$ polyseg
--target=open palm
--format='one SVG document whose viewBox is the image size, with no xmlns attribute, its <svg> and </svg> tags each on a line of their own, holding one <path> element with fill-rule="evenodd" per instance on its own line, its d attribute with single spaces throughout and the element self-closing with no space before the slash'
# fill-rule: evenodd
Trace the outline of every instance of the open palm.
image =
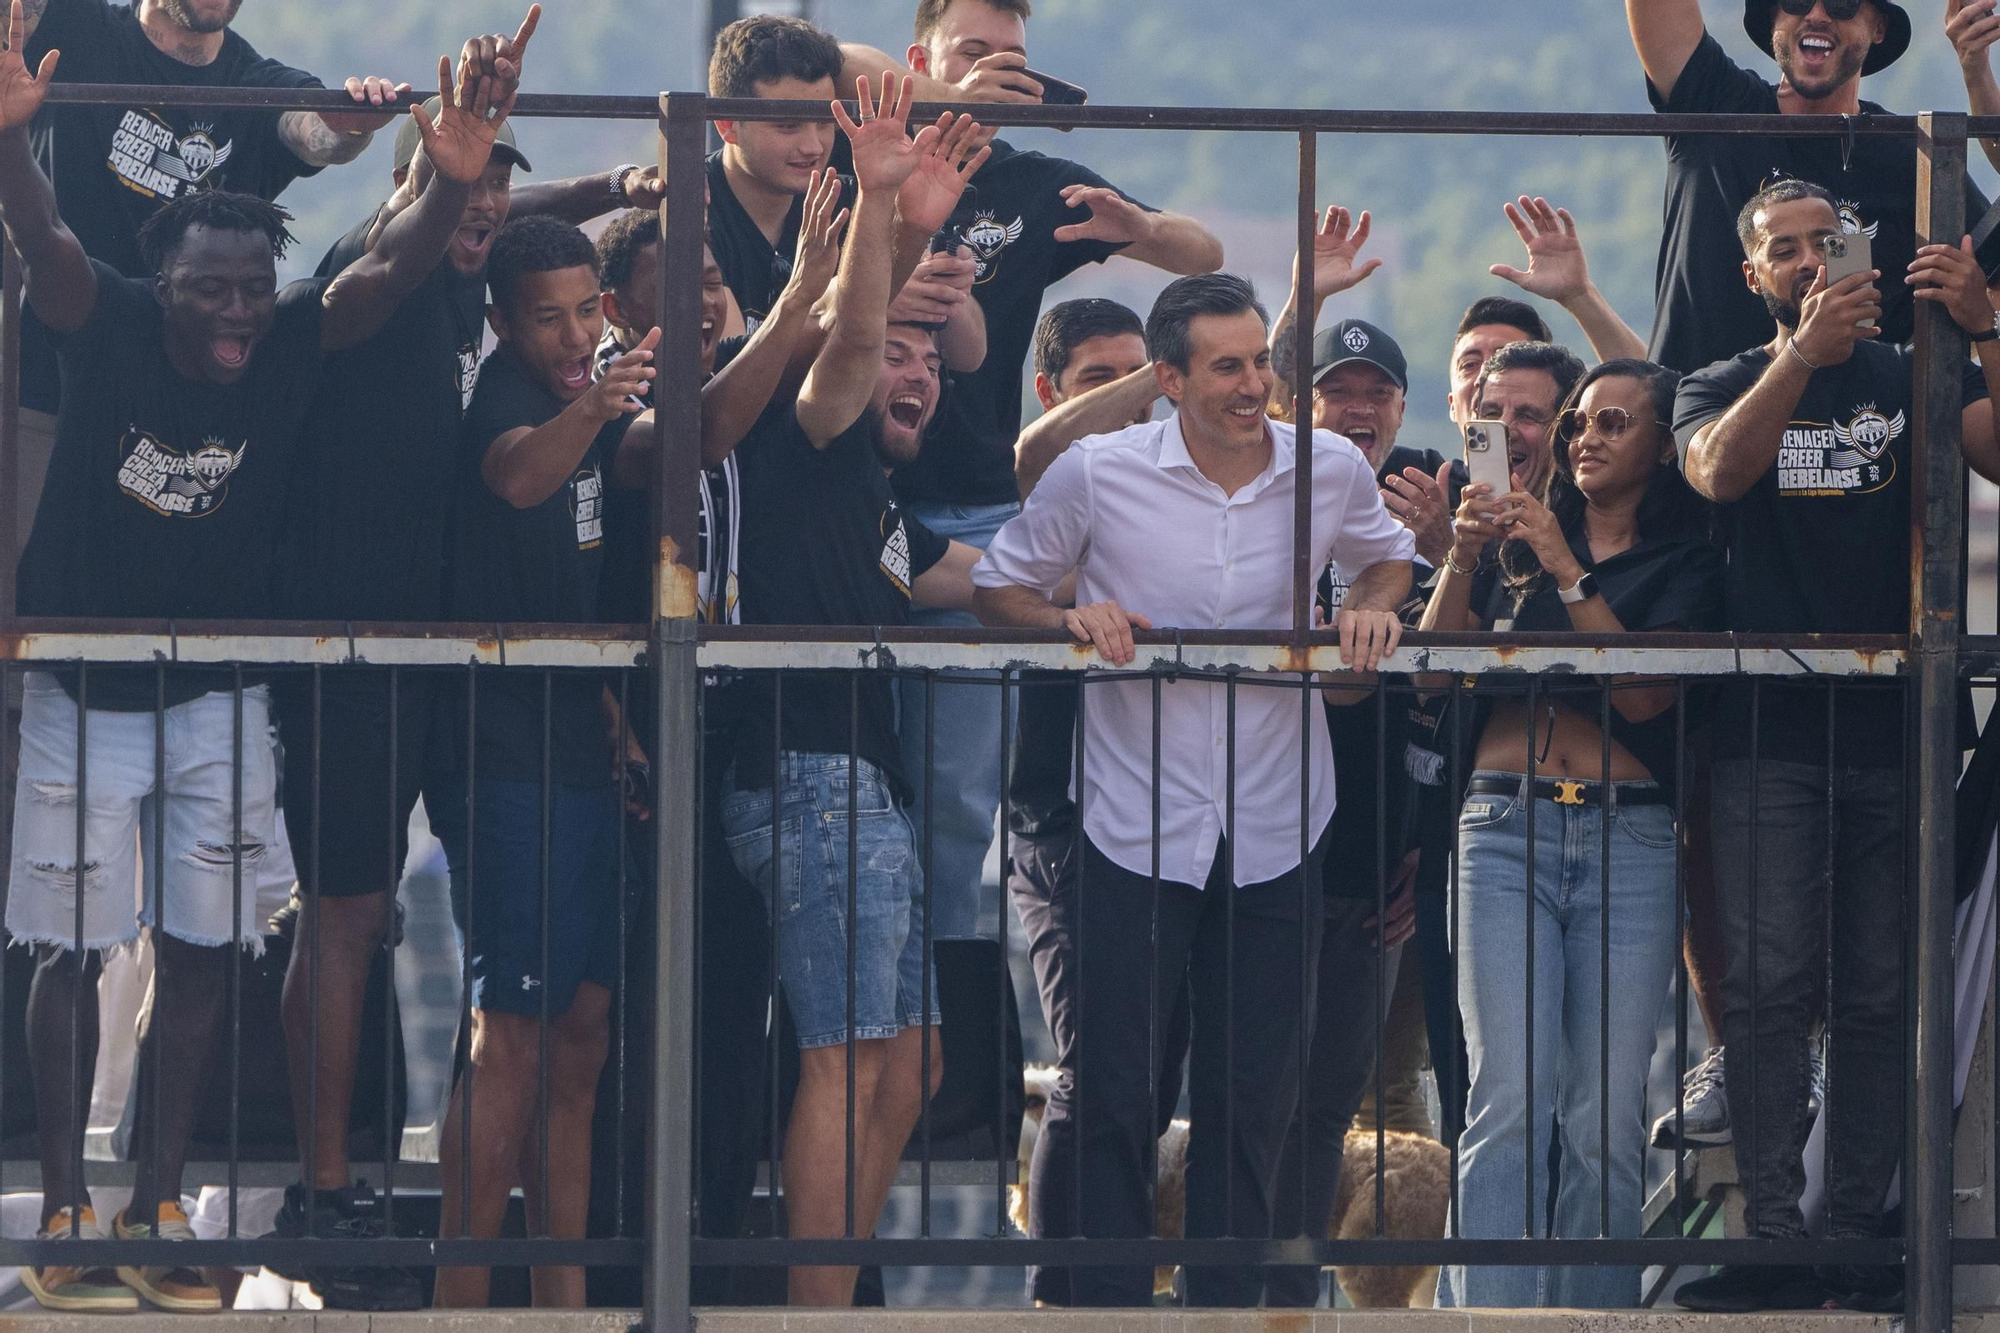
<svg viewBox="0 0 2000 1333">
<path fill-rule="evenodd" d="M 866 75 L 857 78 L 857 110 L 860 121 L 849 116 L 843 103 L 833 102 L 834 118 L 851 143 L 855 177 L 860 188 L 895 190 L 908 180 L 935 139 L 936 131 L 928 127 L 914 142 L 907 135 L 907 112 L 912 99 L 913 80 L 907 75 L 899 81 L 885 73 L 879 100 L 872 95 L 871 82 Z"/>
<path fill-rule="evenodd" d="M 1586 259 L 1573 217 L 1566 210 L 1551 207 L 1545 199 L 1524 197 L 1502 207 L 1527 251 L 1530 264 L 1525 272 L 1506 265 L 1494 265 L 1488 271 L 1544 299 L 1562 301 L 1583 293 L 1589 282 Z"/>
<path fill-rule="evenodd" d="M 440 108 L 434 120 L 420 104 L 411 108 L 418 121 L 424 152 L 439 175 L 458 184 L 471 184 L 484 172 L 499 128 L 514 100 L 496 75 L 479 71 L 469 59 L 460 59 L 456 89 L 452 84 L 450 60 L 439 58 Z M 496 97 L 505 99 L 496 106 Z"/>
<path fill-rule="evenodd" d="M 25 65 L 24 52 L 26 41 L 22 0 L 12 0 L 8 26 L 8 38 L 4 51 L 0 51 L 0 130 L 22 127 L 31 121 L 42 105 L 59 60 L 59 53 L 53 49 L 43 58 L 38 72 L 31 75 Z"/>
<path fill-rule="evenodd" d="M 1381 258 L 1360 260 L 1359 255 L 1370 235 L 1372 223 L 1370 214 L 1364 209 L 1355 219 L 1345 207 L 1331 205 L 1313 237 L 1314 276 L 1313 289 L 1315 297 L 1321 301 L 1356 286 L 1382 265 Z"/>
<path fill-rule="evenodd" d="M 935 232 L 946 223 L 962 194 L 966 184 L 990 156 L 990 147 L 974 148 L 982 136 L 981 126 L 968 115 L 945 114 L 916 141 L 920 151 L 916 166 L 898 191 L 898 213 L 905 224 L 926 232 Z"/>
</svg>

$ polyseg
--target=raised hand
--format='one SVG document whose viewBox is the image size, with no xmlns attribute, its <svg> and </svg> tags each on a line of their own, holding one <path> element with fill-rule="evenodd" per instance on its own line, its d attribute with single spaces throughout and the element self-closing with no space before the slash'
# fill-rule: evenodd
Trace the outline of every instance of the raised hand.
<svg viewBox="0 0 2000 1333">
<path fill-rule="evenodd" d="M 892 73 L 884 73 L 879 100 L 874 95 L 870 79 L 864 75 L 857 78 L 857 110 L 861 120 L 850 117 L 843 102 L 832 102 L 833 117 L 850 141 L 856 178 L 862 190 L 878 189 L 897 190 L 910 177 L 939 132 L 929 126 L 912 141 L 907 135 L 907 120 L 914 80 L 906 75 L 899 82 Z"/>
<path fill-rule="evenodd" d="M 1380 257 L 1359 261 L 1359 253 L 1369 239 L 1372 223 L 1370 214 L 1364 209 L 1356 220 L 1347 208 L 1335 205 L 1329 207 L 1314 235 L 1314 300 L 1321 302 L 1362 282 L 1382 265 Z M 1295 256 L 1293 275 L 1293 290 L 1297 288 L 1298 264 Z"/>
<path fill-rule="evenodd" d="M 601 421 L 609 421 L 642 410 L 644 398 L 656 373 L 652 365 L 653 355 L 662 335 L 656 326 L 632 349 L 613 360 L 606 368 L 603 374 L 577 401 L 583 411 Z"/>
<path fill-rule="evenodd" d="M 26 26 L 22 0 L 11 0 L 7 40 L 0 52 L 0 130 L 9 130 L 26 126 L 40 109 L 59 62 L 59 52 L 52 49 L 43 59 L 38 70 L 31 76 L 25 65 Z"/>
<path fill-rule="evenodd" d="M 1995 41 L 2000 39 L 2000 14 L 1996 14 L 1996 0 L 1947 0 L 1945 32 L 1953 47 L 1965 74 L 1974 75 L 1990 73 L 1989 50 Z"/>
<path fill-rule="evenodd" d="M 462 185 L 476 181 L 486 168 L 499 127 L 514 99 L 510 93 L 497 103 L 500 80 L 492 74 L 479 71 L 474 62 L 461 57 L 455 89 L 448 57 L 439 57 L 440 108 L 435 121 L 420 103 L 410 109 L 418 122 L 423 148 L 438 176 Z"/>
<path fill-rule="evenodd" d="M 964 76 L 954 85 L 962 100 L 1001 103 L 1032 104 L 1042 101 L 1043 85 L 1025 73 L 1026 57 L 1017 51 L 996 51 L 973 62 Z"/>
<path fill-rule="evenodd" d="M 1791 339 L 1795 351 L 1814 367 L 1842 364 L 1851 358 L 1857 339 L 1878 337 L 1881 302 L 1874 280 L 1880 276 L 1879 271 L 1852 274 L 1829 286 L 1826 270 L 1822 265 L 1801 304 L 1801 320 Z M 1862 327 L 1864 321 L 1876 321 L 1873 326 Z"/>
<path fill-rule="evenodd" d="M 1995 327 L 1995 311 L 1985 277 L 1975 256 L 1972 241 L 1968 234 L 1957 247 L 1931 243 L 1920 248 L 1906 278 L 1914 297 L 1942 304 L 1962 329 L 1973 334 L 1985 333 Z"/>
<path fill-rule="evenodd" d="M 825 293 L 837 271 L 842 233 L 849 217 L 849 209 L 836 209 L 842 187 L 839 175 L 829 168 L 813 172 L 804 198 L 803 213 L 793 267 L 787 286 L 810 305 Z"/>
<path fill-rule="evenodd" d="M 1144 240 L 1151 235 L 1155 216 L 1109 188 L 1075 184 L 1063 188 L 1060 194 L 1065 203 L 1074 208 L 1085 208 L 1088 212 L 1088 220 L 1057 228 L 1053 234 L 1055 241 L 1096 240 L 1114 244 L 1127 244 Z"/>
<path fill-rule="evenodd" d="M 931 140 L 920 152 L 914 169 L 898 190 L 898 213 L 905 224 L 925 232 L 936 232 L 949 218 L 967 183 L 987 161 L 991 150 L 980 141 L 986 137 L 980 125 L 968 115 L 946 113 L 917 140 L 923 145 L 927 134 Z"/>
<path fill-rule="evenodd" d="M 1573 217 L 1564 209 L 1552 208 L 1545 199 L 1522 196 L 1502 208 L 1527 250 L 1530 264 L 1526 272 L 1501 263 L 1490 266 L 1489 273 L 1518 285 L 1531 294 L 1561 303 L 1581 296 L 1589 289 L 1589 277 L 1584 253 Z"/>
</svg>

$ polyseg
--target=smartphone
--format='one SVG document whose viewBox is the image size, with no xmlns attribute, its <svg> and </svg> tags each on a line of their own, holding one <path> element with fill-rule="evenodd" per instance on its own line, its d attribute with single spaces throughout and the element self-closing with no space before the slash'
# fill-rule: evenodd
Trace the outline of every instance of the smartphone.
<svg viewBox="0 0 2000 1333">
<path fill-rule="evenodd" d="M 1871 240 L 1865 233 L 1843 233 L 1830 235 L 1825 242 L 1825 263 L 1828 287 L 1857 273 L 1866 273 L 1873 269 Z M 1871 319 L 1861 322 L 1861 327 L 1875 327 L 1877 320 Z"/>
<path fill-rule="evenodd" d="M 1491 488 L 1492 498 L 1512 492 L 1507 445 L 1507 427 L 1499 420 L 1474 419 L 1465 423 L 1463 429 L 1465 462 L 1469 475 L 1468 484 L 1485 484 Z"/>
<path fill-rule="evenodd" d="M 1046 105 L 1074 106 L 1083 105 L 1088 102 L 1088 93 L 1081 86 L 1023 67 L 1020 72 L 1043 86 L 1042 102 Z"/>
</svg>

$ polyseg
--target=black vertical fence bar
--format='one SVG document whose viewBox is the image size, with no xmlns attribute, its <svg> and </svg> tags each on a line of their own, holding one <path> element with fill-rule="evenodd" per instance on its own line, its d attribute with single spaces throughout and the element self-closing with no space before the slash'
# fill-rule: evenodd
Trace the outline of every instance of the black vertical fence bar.
<svg viewBox="0 0 2000 1333">
<path fill-rule="evenodd" d="M 1236 783 L 1237 771 L 1237 679 L 1233 674 L 1228 681 L 1226 691 L 1224 876 L 1226 893 L 1232 895 L 1227 906 L 1232 909 L 1237 857 Z M 1228 1078 L 1234 1069 L 1234 1030 L 1225 1011 L 1224 1022 L 1225 1118 L 1224 1143 L 1235 1143 L 1235 1104 Z M 1225 910 L 1225 1005 L 1233 987 L 1234 927 L 1233 911 Z M 1227 1220 L 1233 1213 L 1233 1170 L 1224 1170 L 1224 1234 L 1228 1231 Z M 1192 1016 L 1194 999 L 1190 994 L 1190 1011 Z"/>
<path fill-rule="evenodd" d="M 1000 892 L 996 908 L 996 928 L 999 964 L 996 970 L 994 1037 L 995 1059 L 995 1235 L 1006 1235 L 1008 1170 L 1011 1165 L 1002 1134 L 1004 1119 L 999 1110 L 1006 1106 L 1011 1070 L 1009 1063 L 1006 1018 L 1011 998 L 1008 919 L 1011 910 L 1006 889 L 1010 848 L 1008 821 L 1005 817 L 1007 794 L 1011 785 L 1013 726 L 1011 670 L 1003 668 L 1000 674 L 999 697 L 1001 717 L 999 854 Z M 928 1054 L 930 1032 L 928 1003 L 922 1016 L 923 1076 L 919 1094 L 926 1113 L 930 1094 Z M 928 899 L 930 885 L 926 880 L 925 931 L 922 973 L 927 979 L 931 968 Z"/>
<path fill-rule="evenodd" d="M 1067 961 L 1069 973 L 1076 978 L 1072 1023 L 1071 1075 L 1068 1090 L 1071 1115 L 1071 1234 L 1083 1236 L 1083 1143 L 1086 1132 L 1085 1113 L 1076 1074 L 1082 1068 L 1085 1006 L 1089 1003 L 1089 988 L 1083 966 L 1085 943 L 1085 895 L 1091 892 L 1085 870 L 1087 835 L 1085 828 L 1086 795 L 1085 744 L 1089 674 L 1084 673 L 1076 685 L 1076 715 L 1074 727 L 1073 783 L 1075 796 L 1071 830 L 1075 909 L 1072 915 L 1071 956 Z"/>
<path fill-rule="evenodd" d="M 0 628 L 11 629 L 16 612 L 16 566 L 23 533 L 19 531 L 21 476 L 19 452 L 19 370 L 22 264 L 10 241 L 0 241 Z"/>
<path fill-rule="evenodd" d="M 845 1080 L 845 1125 L 844 1238 L 856 1237 L 856 1173 L 858 1156 L 856 1141 L 858 974 L 858 764 L 859 671 L 847 672 L 849 727 L 847 754 L 846 851 Z M 777 817 L 777 801 L 781 785 L 774 774 L 773 817 Z"/>
<path fill-rule="evenodd" d="M 12 711 L 4 705 L 16 675 L 13 661 L 0 657 L 0 763 L 4 763 L 17 743 Z M 7 1033 L 9 1018 L 5 985 L 0 983 L 0 1033 Z M 0 1125 L 6 1124 L 6 1078 L 0 1078 Z M 5 1154 L 0 1152 L 0 1197 L 5 1195 Z M 0 810 L 0 818 L 12 819 L 12 809 Z M 0 442 L 0 452 L 5 452 L 7 446 Z M 0 624 L 4 624 L 5 617 L 0 615 Z M 79 891 L 77 896 L 80 902 L 83 894 Z M 0 507 L 5 507 L 5 501 L 0 501 Z"/>
<path fill-rule="evenodd" d="M 1826 740 L 1825 763 L 1828 776 L 1825 805 L 1826 834 L 1823 870 L 1826 908 L 1821 921 L 1822 985 L 1820 1006 L 1823 1017 L 1823 1032 L 1808 1045 L 1808 1075 L 1810 1079 L 1810 1053 L 1815 1049 L 1823 1052 L 1825 1088 L 1831 1089 L 1837 1043 L 1835 1037 L 1836 982 L 1834 964 L 1834 948 L 1837 901 L 1834 893 L 1837 819 L 1836 783 L 1837 759 L 1836 729 L 1838 690 L 1837 683 L 1829 679 L 1826 690 Z M 1829 1098 L 1823 1098 L 1820 1107 L 1823 1146 L 1822 1177 L 1828 1181 L 1835 1179 L 1834 1119 Z"/>
<path fill-rule="evenodd" d="M 460 1182 L 461 1221 L 459 1239 L 470 1235 L 471 1198 L 470 1175 L 473 1100 L 477 1092 L 476 1070 L 471 1060 L 472 941 L 476 918 L 477 894 L 475 859 L 471 854 L 477 838 L 476 803 L 473 796 L 476 777 L 477 698 L 479 671 L 469 663 L 465 670 L 466 707 L 465 714 L 464 795 L 465 851 L 459 1019 L 461 1073 L 459 1077 L 463 1095 L 460 1108 L 461 1177 Z"/>
<path fill-rule="evenodd" d="M 167 937 L 168 924 L 164 906 L 165 828 L 169 797 L 165 762 L 166 728 L 167 664 L 158 660 L 155 667 L 153 782 L 153 794 L 156 814 L 150 839 L 148 876 L 153 913 L 154 994 L 157 1002 L 168 968 L 162 941 Z M 161 1176 L 163 1135 L 162 1118 L 164 1041 L 156 1037 L 151 1044 L 151 1097 L 141 1099 L 142 1113 L 150 1109 L 150 1166 L 134 1178 L 145 1183 L 152 1196 L 130 1201 L 144 1208 L 138 1219 L 149 1225 L 157 1225 L 159 1203 L 164 1182 Z M 87 1114 L 75 1126 L 80 1139 L 84 1133 Z M 127 1220 L 135 1220 L 132 1208 L 128 1205 Z"/>
<path fill-rule="evenodd" d="M 930 1237 L 932 1172 L 931 1121 L 932 1055 L 934 988 L 934 841 L 932 823 L 927 817 L 922 824 L 920 855 L 923 880 L 921 915 L 923 969 L 921 981 L 923 1034 L 920 1053 L 921 1089 L 918 1132 L 921 1145 L 919 1171 L 919 1237 Z M 926 670 L 922 676 L 925 721 L 923 763 L 925 792 L 931 792 L 935 778 L 935 671 Z M 1006 828 L 1006 791 L 1003 784 L 1001 825 L 1003 841 L 1001 864 L 1003 891 L 999 910 L 1003 921 L 1008 908 L 1005 883 L 1010 873 L 1004 842 Z M 1005 952 L 1001 952 L 1004 973 Z"/>
<path fill-rule="evenodd" d="M 699 93 L 669 93 L 661 98 L 660 172 L 667 185 L 662 220 L 659 308 L 663 313 L 655 444 L 661 463 L 653 496 L 657 553 L 652 657 L 658 694 L 654 827 L 656 891 L 652 1079 L 649 1091 L 647 1243 L 644 1319 L 649 1330 L 677 1330 L 689 1327 L 692 1183 L 694 900 L 694 844 L 699 832 L 692 824 L 698 784 L 695 698 L 700 686 L 696 659 L 698 626 L 695 507 L 700 469 L 700 313 L 705 177 L 706 96 Z"/>
<path fill-rule="evenodd" d="M 1685 1092 L 1690 987 L 1685 948 L 1677 950 L 1674 983 L 1675 1062 L 1673 1079 L 1674 1111 L 1672 1162 L 1676 1234 L 1685 1236 L 1687 1218 L 1684 1167 L 1687 1153 L 1684 1140 Z M 1673 919 L 1677 929 L 1685 933 L 1688 916 L 1686 889 L 1687 832 L 1685 794 L 1688 773 L 1686 759 L 1687 680 L 1683 677 L 1675 680 L 1674 805 L 1675 856 L 1674 873 L 1675 910 Z M 1720 1045 L 1720 1033 L 1710 1034 L 1709 1045 Z"/>
<path fill-rule="evenodd" d="M 396 964 L 400 953 L 396 917 L 403 858 L 398 855 L 408 824 L 397 817 L 400 809 L 400 668 L 392 665 L 387 670 L 388 812 L 387 843 L 389 874 L 384 887 L 384 905 L 381 946 L 385 954 L 383 1025 L 382 1161 L 383 1179 L 382 1205 L 385 1234 L 394 1236 L 395 1172 L 401 1149 L 395 1129 L 394 1100 L 395 1046 L 401 1016 L 396 994 Z"/>
<path fill-rule="evenodd" d="M 1162 679 L 1156 672 L 1151 678 L 1150 853 L 1148 944 L 1147 1052 L 1146 1099 L 1143 1105 L 1144 1122 L 1157 1127 L 1160 1063 L 1159 1017 L 1157 1012 L 1160 972 L 1160 910 L 1162 811 Z M 1156 1237 L 1160 1234 L 1156 1173 L 1148 1173 L 1147 1189 L 1149 1225 L 1147 1235 Z"/>
<path fill-rule="evenodd" d="M 308 1080 L 308 1123 L 306 1127 L 303 1180 L 307 1192 L 319 1189 L 317 1131 L 320 1113 L 318 1056 L 320 999 L 321 882 L 320 855 L 323 834 L 322 781 L 323 728 L 322 707 L 322 667 L 314 665 L 310 674 L 311 756 L 309 790 L 311 821 L 308 855 L 313 892 L 306 897 L 302 907 L 310 937 L 306 963 L 308 1010 L 316 1018 L 310 1025 L 307 1058 Z M 307 1206 L 307 1237 L 316 1236 L 317 1209 Z M 464 995 L 470 998 L 469 965 Z M 295 929 L 292 946 L 296 952 L 298 935 Z"/>
<path fill-rule="evenodd" d="M 229 964 L 229 1073 L 230 1099 L 227 1165 L 227 1236 L 233 1240 L 237 1235 L 240 1131 L 242 975 L 243 844 L 244 770 L 246 751 L 243 699 L 244 681 L 240 664 L 232 672 L 232 726 L 234 759 L 231 769 L 232 834 L 231 841 L 231 944 Z"/>
<path fill-rule="evenodd" d="M 1612 678 L 1607 676 L 1601 683 L 1600 706 L 1601 778 L 1599 814 L 1600 927 L 1599 1104 L 1599 1154 L 1608 1159 L 1611 1154 L 1609 1052 L 1609 993 L 1611 986 L 1610 945 L 1611 892 L 1610 851 L 1611 821 L 1615 813 L 1615 792 L 1611 775 Z M 1599 1169 L 1599 1237 L 1610 1238 L 1610 1171 Z"/>
<path fill-rule="evenodd" d="M 1374 1134 L 1375 1174 L 1373 1234 L 1379 1239 L 1386 1235 L 1386 1032 L 1388 1005 L 1387 945 L 1386 940 L 1389 867 L 1387 833 L 1387 678 L 1378 674 L 1372 698 L 1375 715 L 1375 826 L 1373 833 L 1376 872 L 1376 973 L 1372 996 L 1375 1051 L 1373 1082 L 1375 1117 Z"/>
<path fill-rule="evenodd" d="M 769 1028 L 770 1164 L 769 1188 L 773 1202 L 774 1227 L 780 1236 L 788 1230 L 782 1202 L 784 1158 L 782 1108 L 782 1018 L 780 989 L 783 983 L 777 943 L 780 921 L 778 885 L 783 885 L 781 823 L 778 816 L 777 781 L 782 770 L 784 699 L 784 672 L 772 672 L 772 724 L 770 761 L 772 778 L 771 869 L 770 882 L 774 889 L 769 896 L 769 993 L 771 1000 Z"/>
<path fill-rule="evenodd" d="M 620 778 L 617 853 L 617 916 L 618 1000 L 613 1013 L 613 1040 L 617 1063 L 615 1133 L 614 1236 L 627 1236 L 627 1153 L 631 1073 L 628 1046 L 632 990 L 629 926 L 633 906 L 629 890 L 630 860 L 628 831 L 629 817 L 624 805 L 625 788 Z M 618 671 L 618 698 L 619 720 L 616 754 L 620 773 L 630 748 L 630 668 Z M 696 861 L 699 876 L 703 854 L 707 795 L 706 781 L 696 783 Z M 696 704 L 697 773 L 706 774 L 705 692 L 697 689 Z M 699 899 L 697 894 L 697 938 Z"/>
<path fill-rule="evenodd" d="M 1463 739 L 1462 702 L 1466 697 L 1464 677 L 1452 675 L 1445 706 L 1451 733 L 1446 759 L 1445 816 L 1449 839 L 1449 874 L 1447 910 L 1447 955 L 1451 993 L 1451 1036 L 1444 1056 L 1450 1063 L 1452 1075 L 1450 1096 L 1439 1109 L 1450 1127 L 1448 1234 L 1454 1241 L 1461 1237 L 1462 1213 L 1460 1195 L 1461 1142 L 1468 1073 L 1459 1056 L 1463 1042 L 1458 996 L 1460 929 L 1460 862 L 1458 836 L 1461 785 L 1466 775 L 1460 770 Z"/>
<path fill-rule="evenodd" d="M 1956 670 L 1962 608 L 1959 551 L 1963 539 L 1959 369 L 1967 352 L 1966 336 L 1941 303 L 1925 302 L 1916 322 L 1913 454 L 1916 462 L 1912 554 L 1921 553 L 1913 586 L 1911 636 L 1916 718 L 1905 731 L 1916 743 L 1910 766 L 1915 788 L 1914 975 L 1915 1065 L 1904 1171 L 1907 1205 L 1906 1281 L 1909 1327 L 1922 1333 L 1950 1328 L 1952 1313 L 1953 922 L 1955 889 L 1955 788 L 1959 757 L 1956 733 Z M 1967 118 L 1960 113 L 1926 113 L 1918 117 L 1917 242 L 1957 244 L 1964 227 Z"/>
<path fill-rule="evenodd" d="M 1749 1034 L 1748 1069 L 1751 1089 L 1759 1088 L 1760 1046 L 1758 1027 L 1761 929 L 1759 877 L 1759 814 L 1761 806 L 1761 725 L 1762 679 L 1754 677 L 1749 681 L 1750 703 L 1748 850 L 1748 919 L 1747 964 L 1749 1011 L 1745 1026 Z M 1753 1232 L 1759 1212 L 1761 1174 L 1755 1169 L 1764 1126 L 1755 1111 L 1759 1098 L 1748 1099 L 1754 1111 L 1747 1126 L 1732 1126 L 1732 1139 L 1737 1132 L 1746 1132 L 1749 1161 L 1754 1165 L 1747 1173 L 1738 1166 L 1739 1187 L 1746 1193 L 1748 1231 Z M 1739 1164 L 1747 1155 L 1733 1153 Z"/>
<path fill-rule="evenodd" d="M 1535 793 L 1538 759 L 1537 743 L 1538 679 L 1531 676 L 1526 697 L 1527 740 L 1526 773 L 1522 799 L 1525 806 L 1524 963 L 1522 983 L 1525 991 L 1525 1102 L 1527 1122 L 1524 1183 L 1524 1238 L 1535 1237 L 1539 1218 L 1535 1203 L 1537 1148 L 1537 1081 L 1535 1077 L 1535 998 L 1536 818 L 1538 802 Z"/>
<path fill-rule="evenodd" d="M 552 734 L 553 673 L 546 669 L 541 672 L 542 682 L 539 813 L 538 916 L 540 985 L 538 990 L 536 1098 L 537 1116 L 532 1132 L 536 1135 L 541 1218 L 538 1231 L 530 1218 L 529 1235 L 549 1236 L 549 1111 L 550 935 L 553 807 Z"/>
<path fill-rule="evenodd" d="M 1295 478 L 1293 547 L 1293 631 L 1301 645 L 1312 627 L 1312 602 L 1316 571 L 1311 567 L 1312 467 L 1311 429 L 1312 357 L 1313 329 L 1311 296 L 1315 280 L 1316 166 L 1317 135 L 1307 130 L 1298 135 L 1297 272 L 1293 296 L 1295 315 L 1295 364 L 1288 369 L 1294 382 Z"/>
<path fill-rule="evenodd" d="M 77 666 L 76 720 L 77 796 L 74 837 L 75 843 L 74 884 L 76 889 L 73 913 L 73 958 L 79 978 L 73 991 L 70 1030 L 70 1081 L 72 1104 L 79 1100 L 83 1081 L 81 1049 L 81 1005 L 88 978 L 87 959 L 84 948 L 84 911 L 87 862 L 87 846 L 88 664 L 80 661 Z M 81 1192 L 83 1176 L 83 1137 L 80 1126 L 70 1141 L 73 1187 Z M 70 1226 L 71 1238 L 80 1237 L 80 1209 L 72 1206 Z M 80 1197 L 63 1200 L 63 1206 L 80 1205 Z"/>
</svg>

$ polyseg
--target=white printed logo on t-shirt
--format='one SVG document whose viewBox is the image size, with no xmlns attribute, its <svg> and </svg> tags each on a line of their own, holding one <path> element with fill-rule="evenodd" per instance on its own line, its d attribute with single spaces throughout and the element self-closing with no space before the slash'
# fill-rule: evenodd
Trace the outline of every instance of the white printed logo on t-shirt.
<svg viewBox="0 0 2000 1333">
<path fill-rule="evenodd" d="M 121 184 L 142 194 L 170 201 L 185 191 L 201 188 L 211 174 L 223 167 L 231 156 L 232 144 L 217 141 L 214 126 L 197 122 L 187 136 L 178 136 L 172 128 L 150 112 L 134 109 L 125 112 L 113 137 L 107 165 Z"/>
</svg>

